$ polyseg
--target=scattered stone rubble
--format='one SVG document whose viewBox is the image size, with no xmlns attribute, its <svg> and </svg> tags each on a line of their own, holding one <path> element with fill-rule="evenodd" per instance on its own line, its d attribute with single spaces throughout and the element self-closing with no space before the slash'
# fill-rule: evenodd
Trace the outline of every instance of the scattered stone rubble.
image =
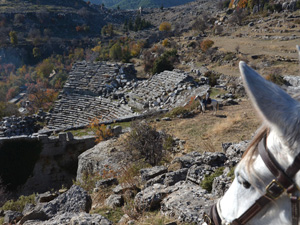
<svg viewBox="0 0 300 225">
<path fill-rule="evenodd" d="M 180 157 L 175 158 L 168 167 L 164 166 L 158 166 L 151 168 L 146 168 L 141 170 L 141 179 L 144 184 L 142 190 L 131 184 L 118 184 L 118 181 L 114 178 L 103 180 L 99 180 L 96 184 L 94 191 L 97 192 L 103 188 L 108 188 L 117 185 L 113 189 L 113 194 L 107 197 L 103 204 L 111 208 L 123 206 L 125 197 L 131 196 L 134 200 L 134 205 L 137 211 L 161 210 L 161 213 L 178 220 L 187 223 L 191 223 L 202 224 L 202 216 L 214 202 L 218 198 L 228 189 L 232 179 L 227 175 L 231 168 L 237 164 L 246 148 L 249 143 L 245 141 L 236 144 L 228 143 L 223 143 L 223 149 L 225 153 L 218 152 L 214 153 L 206 152 L 205 153 L 193 152 L 184 155 Z M 4 211 L 5 218 L 5 222 L 9 223 L 16 219 L 21 224 L 34 224 L 38 225 L 53 224 L 113 224 L 102 216 L 95 214 L 89 214 L 92 204 L 91 197 L 80 187 L 73 185 L 68 191 L 63 194 L 53 193 L 48 192 L 37 196 L 35 205 L 30 204 L 26 206 L 24 210 L 21 214 L 16 212 L 8 211 Z M 118 144 L 117 139 L 112 139 L 101 143 L 80 155 L 77 176 L 78 181 L 83 180 L 84 174 L 91 174 L 100 173 L 108 169 L 118 171 L 126 162 L 126 157 L 125 153 L 121 151 L 121 145 Z M 225 167 L 223 174 L 215 179 L 212 186 L 212 192 L 210 193 L 199 185 L 206 175 L 210 175 L 220 167 Z M 131 220 L 125 216 L 122 220 Z"/>
<path fill-rule="evenodd" d="M 31 134 L 36 132 L 42 128 L 43 127 L 36 122 L 41 122 L 41 123 L 45 122 L 50 119 L 50 114 L 46 113 L 41 110 L 38 113 L 30 116 L 20 117 L 13 116 L 11 117 L 4 117 L 2 121 L 0 121 L 0 137 L 6 137 L 24 135 L 31 135 Z"/>
<path fill-rule="evenodd" d="M 91 208 L 92 200 L 88 193 L 79 186 L 73 185 L 68 191 L 64 193 L 53 199 L 51 198 L 45 198 L 50 200 L 48 201 L 39 202 L 39 195 L 37 196 L 35 205 L 29 204 L 25 207 L 22 213 L 18 212 L 9 211 L 5 211 L 4 223 L 8 224 L 18 222 L 18 224 L 31 225 L 53 225 L 58 224 L 62 225 L 77 224 L 92 224 L 107 225 L 111 225 L 112 223 L 101 215 L 93 214 L 88 214 Z M 53 196 L 50 192 L 48 195 Z"/>
<path fill-rule="evenodd" d="M 204 212 L 207 212 L 209 208 L 217 198 L 221 197 L 231 184 L 231 178 L 227 177 L 227 174 L 230 170 L 240 159 L 248 144 L 247 142 L 243 142 L 236 144 L 228 143 L 224 145 L 226 153 L 213 153 L 207 152 L 202 154 L 198 152 L 192 152 L 177 158 L 172 163 L 180 163 L 180 169 L 167 172 L 164 167 L 156 167 L 141 170 L 141 175 L 143 179 L 149 179 L 146 184 L 144 189 L 136 195 L 134 200 L 136 209 L 140 211 L 149 210 L 160 209 L 161 213 L 174 218 L 182 222 L 201 224 L 203 223 L 202 217 Z M 205 175 L 210 175 L 218 168 L 225 165 L 224 174 L 216 178 L 213 183 L 213 188 L 211 193 L 201 188 L 200 184 Z M 169 183 L 157 178 L 162 177 L 173 177 L 171 178 L 177 181 Z M 187 171 L 183 177 L 183 170 Z M 151 181 L 151 185 L 147 185 Z M 157 173 L 156 177 L 153 176 Z"/>
<path fill-rule="evenodd" d="M 153 75 L 149 80 L 138 82 L 136 86 L 128 95 L 130 98 L 129 105 L 136 108 L 140 110 L 151 109 L 169 109 L 175 107 L 173 106 L 183 98 L 182 93 L 188 90 L 190 91 L 199 86 L 193 79 L 189 74 L 179 71 L 165 71 L 161 73 Z M 205 86 L 202 91 L 203 92 L 209 87 Z"/>
</svg>

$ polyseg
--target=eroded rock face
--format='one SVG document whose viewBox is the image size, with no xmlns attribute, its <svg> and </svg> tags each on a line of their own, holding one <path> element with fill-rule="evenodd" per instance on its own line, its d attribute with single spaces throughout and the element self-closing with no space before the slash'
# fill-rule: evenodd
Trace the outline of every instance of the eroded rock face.
<svg viewBox="0 0 300 225">
<path fill-rule="evenodd" d="M 177 190 L 170 194 L 162 200 L 161 205 L 161 212 L 166 215 L 177 219 L 182 222 L 201 224 L 203 215 L 203 212 L 207 210 L 214 202 L 210 200 L 210 196 L 206 190 L 202 189 L 200 186 L 185 182 L 181 182 L 176 185 L 177 186 Z"/>
<path fill-rule="evenodd" d="M 84 178 L 87 174 L 95 174 L 102 175 L 104 171 L 109 171 L 107 170 L 118 172 L 125 163 L 126 153 L 117 148 L 116 139 L 112 139 L 107 141 L 101 142 L 92 148 L 86 151 L 79 156 L 77 174 L 76 180 L 82 182 L 83 182 Z"/>
<path fill-rule="evenodd" d="M 89 224 L 106 225 L 112 225 L 113 223 L 108 220 L 104 217 L 100 215 L 96 214 L 90 214 L 83 212 L 77 214 L 75 213 L 64 213 L 56 216 L 47 221 L 43 221 L 29 220 L 24 223 L 24 225 L 74 225 L 85 225 Z"/>
<path fill-rule="evenodd" d="M 42 220 L 44 221 L 65 213 L 72 213 L 74 214 L 84 212 L 88 213 L 91 208 L 92 202 L 91 198 L 85 190 L 78 186 L 73 185 L 68 191 L 58 196 L 58 197 L 47 203 L 39 203 L 34 209 L 30 211 L 21 219 L 21 224 L 29 220 Z"/>
<path fill-rule="evenodd" d="M 154 166 L 156 167 L 141 169 L 140 171 L 142 180 L 145 181 L 149 180 L 159 175 L 163 174 L 167 172 L 167 167 L 163 166 Z"/>
</svg>

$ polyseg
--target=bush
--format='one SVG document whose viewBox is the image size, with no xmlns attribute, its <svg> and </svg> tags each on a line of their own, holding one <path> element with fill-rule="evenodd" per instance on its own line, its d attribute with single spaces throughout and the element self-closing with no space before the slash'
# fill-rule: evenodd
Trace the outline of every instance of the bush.
<svg viewBox="0 0 300 225">
<path fill-rule="evenodd" d="M 217 74 L 214 73 L 210 71 L 208 72 L 207 72 L 203 75 L 209 79 L 209 85 L 212 87 L 216 85 L 217 84 L 217 80 L 218 80 L 220 76 L 221 75 Z"/>
<path fill-rule="evenodd" d="M 90 122 L 89 127 L 90 128 L 94 130 L 95 130 L 95 134 L 96 138 L 95 141 L 96 143 L 100 143 L 100 142 L 108 139 L 112 137 L 113 135 L 113 134 L 110 129 L 109 129 L 103 124 L 99 125 L 100 120 L 96 118 Z"/>
<path fill-rule="evenodd" d="M 170 46 L 170 42 L 167 38 L 162 41 L 162 45 L 165 47 L 169 47 Z"/>
<path fill-rule="evenodd" d="M 207 52 L 207 50 L 213 46 L 214 42 L 212 40 L 206 39 L 207 40 L 203 40 L 200 45 L 201 49 L 203 52 Z"/>
<path fill-rule="evenodd" d="M 224 168 L 225 167 L 219 167 L 221 168 L 217 168 L 215 172 L 210 175 L 205 175 L 205 176 L 200 185 L 201 187 L 205 189 L 209 192 L 213 191 L 212 190 L 212 188 L 213 180 L 217 177 L 223 174 Z"/>
<path fill-rule="evenodd" d="M 111 59 L 118 60 L 122 59 L 122 50 L 121 46 L 119 42 L 115 43 L 110 49 L 109 52 L 109 56 Z"/>
<path fill-rule="evenodd" d="M 9 34 L 11 44 L 15 45 L 19 44 L 18 43 L 17 33 L 14 31 L 10 31 Z"/>
<path fill-rule="evenodd" d="M 154 61 L 153 66 L 152 73 L 154 74 L 162 72 L 166 70 L 170 70 L 170 71 L 174 69 L 173 63 L 174 64 L 177 60 L 177 51 L 176 49 L 172 49 L 174 50 L 167 51 L 163 53 L 163 55 L 158 58 Z"/>
<path fill-rule="evenodd" d="M 126 140 L 127 149 L 131 154 L 132 158 L 137 160 L 144 159 L 148 163 L 153 166 L 158 165 L 162 158 L 164 154 L 163 149 L 163 140 L 159 132 L 155 129 L 150 126 L 147 122 L 141 121 L 143 122 L 136 122 L 132 123 L 131 131 L 128 136 Z"/>
<path fill-rule="evenodd" d="M 19 197 L 16 201 L 12 200 L 7 201 L 0 209 L 4 210 L 5 211 L 10 210 L 15 211 L 22 212 L 26 204 L 31 203 L 31 204 L 35 204 L 35 194 L 34 194 L 27 196 L 23 196 L 23 195 Z"/>
<path fill-rule="evenodd" d="M 162 22 L 159 27 L 159 31 L 171 31 L 171 24 L 168 22 Z"/>
<path fill-rule="evenodd" d="M 280 85 L 285 85 L 286 83 L 286 82 L 283 77 L 284 76 L 282 76 L 275 72 L 276 73 L 272 73 L 266 76 L 266 79 L 276 84 L 282 86 Z"/>
<path fill-rule="evenodd" d="M 192 26 L 192 29 L 199 32 L 204 33 L 206 28 L 208 27 L 206 22 L 207 20 L 207 18 L 199 17 L 201 18 L 197 18 L 194 22 Z"/>
</svg>

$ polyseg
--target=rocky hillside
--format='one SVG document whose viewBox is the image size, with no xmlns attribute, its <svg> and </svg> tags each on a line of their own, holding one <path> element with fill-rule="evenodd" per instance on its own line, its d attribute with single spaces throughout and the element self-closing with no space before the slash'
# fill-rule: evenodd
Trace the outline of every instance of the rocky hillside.
<svg viewBox="0 0 300 225">
<path fill-rule="evenodd" d="M 164 7 L 169 7 L 186 4 L 186 3 L 194 1 L 195 0 L 165 0 L 163 1 L 157 0 L 111 0 L 91 0 L 90 2 L 94 4 L 103 4 L 107 7 L 114 8 L 120 7 L 122 9 L 138 9 L 139 7 L 148 8 L 158 8 L 163 6 Z"/>
</svg>

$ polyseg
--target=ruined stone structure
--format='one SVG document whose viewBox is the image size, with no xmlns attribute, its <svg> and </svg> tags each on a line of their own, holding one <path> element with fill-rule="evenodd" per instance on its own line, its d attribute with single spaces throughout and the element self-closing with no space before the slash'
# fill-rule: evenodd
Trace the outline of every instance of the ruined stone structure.
<svg viewBox="0 0 300 225">
<path fill-rule="evenodd" d="M 68 129 L 85 126 L 89 124 L 91 120 L 97 117 L 103 122 L 134 118 L 142 114 L 147 110 L 170 109 L 178 105 L 184 104 L 189 97 L 194 89 L 199 86 L 188 73 L 177 71 L 165 71 L 159 74 L 155 74 L 149 80 L 138 80 L 134 77 L 136 72 L 132 64 L 112 64 L 101 62 L 90 62 L 83 61 L 75 63 L 72 70 L 61 94 L 52 111 L 52 117 L 46 128 L 50 130 Z M 200 91 L 200 93 L 205 91 L 208 87 L 204 85 Z M 133 109 L 139 111 L 139 113 L 133 111 Z"/>
<path fill-rule="evenodd" d="M 17 195 L 23 194 L 27 195 L 33 192 L 44 192 L 52 188 L 57 189 L 61 188 L 62 184 L 67 185 L 71 185 L 74 178 L 75 180 L 78 163 L 78 156 L 95 145 L 95 139 L 93 136 L 77 137 L 74 138 L 72 134 L 68 132 L 69 133 L 60 133 L 58 137 L 49 137 L 46 135 L 30 136 L 32 137 L 24 136 L 5 138 L 0 138 L 0 158 L 1 156 L 0 175 L 5 183 L 10 183 L 10 189 Z M 12 160 L 13 155 L 19 155 Z"/>
<path fill-rule="evenodd" d="M 153 75 L 149 80 L 143 81 L 138 84 L 128 95 L 130 98 L 129 106 L 130 105 L 141 110 L 148 108 L 166 108 L 168 109 L 173 108 L 178 100 L 181 100 L 182 97 L 180 93 L 189 90 L 198 86 L 198 85 L 187 73 L 178 71 L 165 71 L 161 73 Z"/>
<path fill-rule="evenodd" d="M 90 62 L 83 61 L 74 64 L 68 80 L 53 109 L 52 116 L 47 128 L 50 129 L 56 129 L 83 125 L 87 125 L 92 118 L 99 118 L 103 121 L 111 120 L 123 117 L 136 115 L 125 103 L 125 101 L 122 95 L 114 95 L 118 90 L 130 87 L 135 77 L 135 71 L 132 64 L 122 65 L 97 62 Z"/>
</svg>

